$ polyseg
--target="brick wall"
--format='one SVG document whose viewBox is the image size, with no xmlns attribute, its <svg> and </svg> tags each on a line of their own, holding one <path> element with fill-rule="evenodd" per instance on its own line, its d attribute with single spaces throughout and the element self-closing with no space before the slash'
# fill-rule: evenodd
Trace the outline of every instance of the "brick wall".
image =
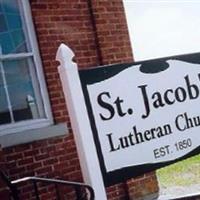
<svg viewBox="0 0 200 200">
<path fill-rule="evenodd" d="M 77 156 L 76 150 L 72 134 L 67 137 L 56 137 L 51 139 L 33 142 L 28 144 L 20 145 L 3 149 L 4 157 L 6 165 L 6 171 L 12 179 L 16 179 L 21 178 L 25 176 L 33 176 L 53 178 L 53 177 L 60 178 L 67 180 L 76 181 L 82 181 L 82 176 L 80 170 L 79 162 Z M 34 189 L 30 184 L 26 184 L 21 186 L 21 193 L 20 197 L 23 199 L 31 199 L 32 193 L 29 191 Z M 42 196 L 45 196 L 44 200 L 52 199 L 52 190 L 50 186 L 50 189 L 46 188 L 42 188 L 43 193 Z M 48 198 L 48 194 L 50 195 Z"/>
<path fill-rule="evenodd" d="M 104 0 L 100 1 L 98 0 L 92 0 L 92 4 L 91 6 L 93 10 L 96 27 L 96 29 L 98 37 L 102 60 L 102 64 L 109 64 L 118 63 L 129 62 L 133 61 L 133 57 L 131 48 L 129 38 L 124 10 L 122 0 L 109 0 L 111 1 Z"/>
<path fill-rule="evenodd" d="M 75 146 L 69 118 L 66 107 L 57 69 L 58 64 L 55 60 L 56 51 L 58 47 L 62 42 L 68 45 L 75 52 L 77 65 L 81 68 L 106 64 L 132 61 L 133 59 L 122 1 L 120 0 L 94 0 L 90 1 L 82 0 L 62 0 L 58 1 L 46 0 L 41 1 L 37 0 L 31 0 L 31 7 L 41 56 L 53 114 L 55 123 L 66 122 L 71 132 L 66 136 L 58 137 L 3 149 L 3 153 L 6 164 L 6 170 L 12 179 L 20 178 L 26 176 L 58 177 L 64 179 L 74 181 L 83 181 Z M 158 191 L 156 178 L 154 172 L 141 177 L 107 188 L 108 199 L 113 200 L 118 200 L 127 199 L 128 191 L 130 197 L 136 199 Z M 47 200 L 52 198 L 54 192 L 51 187 L 44 187 L 39 190 L 43 193 L 41 198 Z M 21 185 L 22 194 L 21 195 L 23 199 L 31 199 L 32 194 L 30 185 Z"/>
<path fill-rule="evenodd" d="M 9 191 L 6 184 L 5 183 L 2 177 L 0 175 L 0 199 L 9 199 Z M 0 169 L 3 171 L 5 171 L 6 167 L 5 169 L 5 163 L 4 156 L 1 146 L 0 147 Z"/>
</svg>

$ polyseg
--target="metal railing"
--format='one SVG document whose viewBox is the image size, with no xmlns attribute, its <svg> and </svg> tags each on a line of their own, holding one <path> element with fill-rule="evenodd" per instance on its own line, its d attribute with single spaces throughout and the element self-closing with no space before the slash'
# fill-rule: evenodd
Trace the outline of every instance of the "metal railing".
<svg viewBox="0 0 200 200">
<path fill-rule="evenodd" d="M 92 187 L 83 183 L 67 181 L 63 180 L 55 179 L 42 178 L 36 177 L 27 177 L 19 179 L 12 181 L 10 181 L 9 177 L 4 173 L 0 170 L 0 175 L 6 184 L 9 188 L 11 192 L 12 199 L 16 200 L 20 200 L 18 186 L 18 184 L 27 182 L 31 182 L 33 184 L 34 192 L 36 200 L 40 200 L 40 196 L 38 188 L 38 183 L 43 183 L 52 185 L 52 183 L 55 187 L 55 195 L 57 200 L 62 200 L 59 188 L 60 185 L 72 187 L 74 191 L 76 200 L 94 200 L 94 192 L 92 188 Z M 67 200 L 67 198 L 63 198 L 66 200 Z"/>
</svg>

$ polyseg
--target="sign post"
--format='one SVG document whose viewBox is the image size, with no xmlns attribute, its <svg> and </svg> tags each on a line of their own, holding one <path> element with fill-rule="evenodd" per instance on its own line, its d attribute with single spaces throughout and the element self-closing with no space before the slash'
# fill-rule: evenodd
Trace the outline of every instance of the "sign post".
<svg viewBox="0 0 200 200">
<path fill-rule="evenodd" d="M 107 200 L 105 189 L 103 182 L 101 173 L 99 163 L 97 156 L 96 149 L 94 145 L 92 132 L 90 126 L 89 120 L 84 99 L 79 77 L 77 65 L 72 61 L 74 54 L 65 44 L 61 44 L 57 52 L 56 58 L 60 63 L 59 69 L 58 67 L 61 80 L 66 101 L 71 121 L 73 131 L 74 131 L 75 140 L 81 167 L 83 173 L 83 177 L 86 184 L 88 184 L 93 187 L 95 194 L 95 200 Z"/>
</svg>

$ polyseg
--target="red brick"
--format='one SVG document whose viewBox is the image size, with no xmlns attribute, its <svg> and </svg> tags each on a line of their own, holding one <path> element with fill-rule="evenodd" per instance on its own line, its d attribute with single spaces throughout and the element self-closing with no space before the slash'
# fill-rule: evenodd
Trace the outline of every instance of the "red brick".
<svg viewBox="0 0 200 200">
<path fill-rule="evenodd" d="M 52 167 L 48 166 L 46 166 L 41 168 L 40 168 L 36 170 L 35 169 L 36 174 L 41 176 L 42 175 L 46 174 L 47 176 L 47 174 L 52 172 Z"/>
<path fill-rule="evenodd" d="M 29 158 L 21 160 L 18 162 L 19 167 L 20 166 L 23 166 L 28 164 L 33 163 L 33 158 Z"/>
<path fill-rule="evenodd" d="M 24 152 L 24 156 L 27 157 L 32 157 L 40 152 L 39 151 L 38 149 L 34 149 L 32 150 L 31 150 Z"/>
<path fill-rule="evenodd" d="M 37 161 L 46 160 L 44 159 L 48 158 L 48 154 L 46 153 L 42 154 L 40 154 L 35 156 L 35 160 Z"/>
<path fill-rule="evenodd" d="M 12 175 L 16 175 L 21 174 L 25 172 L 25 167 L 15 167 L 17 168 L 13 168 L 9 170 L 9 174 Z"/>
<path fill-rule="evenodd" d="M 23 158 L 22 152 L 18 152 L 20 153 L 14 153 L 10 155 L 9 154 L 6 158 L 7 161 L 19 160 Z"/>
<path fill-rule="evenodd" d="M 34 170 L 38 169 L 42 167 L 42 163 L 40 162 L 35 162 L 35 161 L 29 165 L 26 166 L 26 169 L 29 171 L 36 171 Z"/>
<path fill-rule="evenodd" d="M 47 160 L 46 160 L 43 162 L 44 166 L 52 165 L 57 163 L 58 161 L 58 159 L 56 158 L 51 158 Z"/>
</svg>

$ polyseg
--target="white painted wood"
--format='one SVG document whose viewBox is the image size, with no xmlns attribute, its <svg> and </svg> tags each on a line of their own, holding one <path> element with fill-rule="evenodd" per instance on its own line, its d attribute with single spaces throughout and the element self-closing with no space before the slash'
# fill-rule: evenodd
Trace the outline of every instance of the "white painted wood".
<svg viewBox="0 0 200 200">
<path fill-rule="evenodd" d="M 27 34 L 29 38 L 30 46 L 31 50 L 30 50 L 33 54 L 33 60 L 36 67 L 36 72 L 39 83 L 41 94 L 44 105 L 45 114 L 47 119 L 49 120 L 50 124 L 53 124 L 53 118 L 52 114 L 51 109 L 47 87 L 45 81 L 43 69 L 41 60 L 39 52 L 39 49 L 36 36 L 36 32 L 35 31 L 31 13 L 31 9 L 29 0 L 21 0 L 22 4 L 21 3 L 22 7 L 24 16 L 24 20 L 26 24 L 27 32 Z"/>
<path fill-rule="evenodd" d="M 21 131 L 23 131 L 31 129 L 36 129 L 48 126 L 50 126 L 50 121 L 47 119 L 32 119 L 28 120 L 23 120 L 19 122 L 10 124 L 1 125 L 0 128 L 0 136 L 7 135 L 14 133 L 18 133 L 19 131 L 19 138 L 21 137 L 20 134 Z M 34 131 L 33 132 L 34 134 Z M 42 135 L 42 132 L 41 133 Z"/>
<path fill-rule="evenodd" d="M 88 116 L 85 102 L 82 90 L 78 72 L 77 64 L 72 61 L 74 54 L 65 44 L 61 44 L 57 52 L 56 59 L 62 64 L 58 68 L 61 80 L 66 102 L 70 116 L 71 121 L 73 130 L 75 137 L 76 146 L 78 151 L 79 158 L 82 171 L 85 183 L 86 183 L 93 187 L 95 194 L 96 200 L 107 200 L 105 189 L 103 182 L 102 176 L 95 146 Z"/>
<path fill-rule="evenodd" d="M 19 53 L 5 54 L 7 55 L 0 54 L 0 61 L 10 60 L 19 59 L 31 57 L 33 56 L 33 53 L 29 52 L 31 53 Z"/>
<path fill-rule="evenodd" d="M 9 134 L 1 135 L 0 136 L 0 144 L 2 148 L 9 147 L 16 145 L 28 143 L 33 142 L 39 140 L 49 139 L 49 138 L 67 135 L 69 134 L 69 131 L 67 127 L 66 123 L 60 123 L 62 124 L 58 124 L 49 126 L 46 125 L 46 126 L 35 129 L 26 130 L 19 132 L 14 132 Z"/>
</svg>

